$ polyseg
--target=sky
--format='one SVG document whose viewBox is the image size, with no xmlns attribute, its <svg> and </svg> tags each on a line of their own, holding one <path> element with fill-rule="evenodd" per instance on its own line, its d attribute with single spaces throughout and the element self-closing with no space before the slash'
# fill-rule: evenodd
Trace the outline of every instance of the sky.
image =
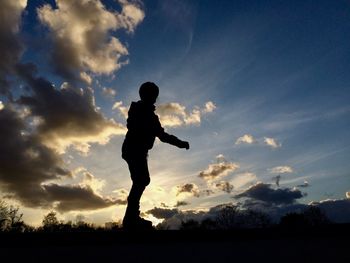
<svg viewBox="0 0 350 263">
<path fill-rule="evenodd" d="M 212 215 L 224 204 L 237 204 L 243 209 L 259 209 L 276 218 L 284 213 L 314 205 L 321 207 L 334 222 L 350 222 L 350 87 L 350 3 L 346 1 L 292 1 L 128 0 L 51 0 L 5 0 L 0 2 L 0 48 L 2 54 L 0 64 L 0 194 L 2 199 L 21 208 L 25 222 L 36 226 L 41 224 L 43 216 L 52 210 L 57 211 L 59 219 L 67 221 L 79 218 L 95 224 L 120 220 L 125 212 L 126 200 L 131 184 L 127 163 L 121 159 L 121 147 L 126 131 L 127 110 L 131 102 L 139 100 L 138 89 L 143 82 L 152 81 L 161 88 L 156 111 L 166 131 L 191 144 L 188 151 L 157 141 L 149 154 L 151 181 L 141 200 L 142 215 L 152 221 L 174 227 L 187 218 L 201 218 Z"/>
</svg>

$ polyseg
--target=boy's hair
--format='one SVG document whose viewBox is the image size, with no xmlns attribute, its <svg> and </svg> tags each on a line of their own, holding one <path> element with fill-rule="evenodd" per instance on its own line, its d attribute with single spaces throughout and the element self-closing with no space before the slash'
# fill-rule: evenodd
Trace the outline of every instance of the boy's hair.
<svg viewBox="0 0 350 263">
<path fill-rule="evenodd" d="M 141 100 L 147 101 L 151 101 L 157 98 L 159 94 L 159 89 L 157 85 L 155 83 L 151 82 L 145 82 L 140 86 L 139 93 Z"/>
</svg>

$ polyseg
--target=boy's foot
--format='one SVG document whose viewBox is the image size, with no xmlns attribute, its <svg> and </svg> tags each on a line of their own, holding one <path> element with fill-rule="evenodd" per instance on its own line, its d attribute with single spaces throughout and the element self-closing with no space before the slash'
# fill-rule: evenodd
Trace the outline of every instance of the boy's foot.
<svg viewBox="0 0 350 263">
<path fill-rule="evenodd" d="M 124 219 L 123 222 L 123 228 L 129 230 L 148 230 L 153 229 L 152 222 L 148 220 L 142 219 L 144 218 L 136 217 L 138 218 L 130 219 Z"/>
</svg>

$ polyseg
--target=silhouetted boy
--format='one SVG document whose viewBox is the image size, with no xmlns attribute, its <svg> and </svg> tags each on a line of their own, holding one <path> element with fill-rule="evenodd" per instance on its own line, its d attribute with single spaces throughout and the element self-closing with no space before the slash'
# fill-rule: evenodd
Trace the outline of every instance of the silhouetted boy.
<svg viewBox="0 0 350 263">
<path fill-rule="evenodd" d="M 127 126 L 128 130 L 122 148 L 122 157 L 128 164 L 132 181 L 132 186 L 128 198 L 128 204 L 123 221 L 123 227 L 129 229 L 137 229 L 151 227 L 151 222 L 139 217 L 140 199 L 145 188 L 150 182 L 147 160 L 148 150 L 152 149 L 156 136 L 162 141 L 176 146 L 180 148 L 184 148 L 189 149 L 189 143 L 185 141 L 181 141 L 176 137 L 165 132 L 161 125 L 158 117 L 155 113 L 155 108 L 154 104 L 159 94 L 159 90 L 158 86 L 151 82 L 147 82 L 142 84 L 139 90 L 140 100 L 136 102 L 132 102 L 128 113 Z"/>
</svg>

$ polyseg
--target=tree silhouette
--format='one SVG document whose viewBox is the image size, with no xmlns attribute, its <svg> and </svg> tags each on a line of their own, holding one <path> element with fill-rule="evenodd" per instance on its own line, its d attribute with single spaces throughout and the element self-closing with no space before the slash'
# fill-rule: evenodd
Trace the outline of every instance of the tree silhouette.
<svg viewBox="0 0 350 263">
<path fill-rule="evenodd" d="M 288 228 L 299 228 L 316 227 L 323 226 L 330 223 L 330 221 L 324 212 L 318 207 L 314 206 L 311 206 L 307 208 L 307 209 L 300 213 L 292 212 L 294 213 L 289 213 L 282 217 L 280 221 L 280 226 Z"/>
<path fill-rule="evenodd" d="M 201 222 L 200 227 L 203 230 L 213 230 L 217 229 L 217 222 L 215 220 L 208 218 L 205 219 Z"/>
<path fill-rule="evenodd" d="M 238 225 L 238 207 L 236 206 L 230 205 L 223 207 L 216 219 L 217 225 L 219 229 L 229 229 L 236 228 Z"/>
<path fill-rule="evenodd" d="M 252 210 L 247 210 L 240 213 L 240 218 L 239 223 L 240 221 L 240 227 L 247 228 L 265 228 L 271 226 L 271 220 L 269 216 L 267 214 L 260 211 Z"/>
<path fill-rule="evenodd" d="M 29 227 L 25 225 L 22 219 L 23 215 L 22 213 L 19 213 L 19 207 L 10 206 L 5 202 L 2 199 L 0 202 L 0 229 L 3 231 L 18 231 L 23 232 L 28 228 L 29 230 Z"/>
<path fill-rule="evenodd" d="M 59 222 L 56 216 L 56 212 L 52 211 L 51 211 L 45 216 L 44 217 L 42 223 L 44 229 L 52 231 L 58 228 Z"/>
<path fill-rule="evenodd" d="M 308 223 L 309 226 L 320 226 L 329 224 L 331 222 L 328 218 L 326 214 L 318 207 L 311 205 L 305 210 L 304 210 L 303 214 Z"/>
</svg>

